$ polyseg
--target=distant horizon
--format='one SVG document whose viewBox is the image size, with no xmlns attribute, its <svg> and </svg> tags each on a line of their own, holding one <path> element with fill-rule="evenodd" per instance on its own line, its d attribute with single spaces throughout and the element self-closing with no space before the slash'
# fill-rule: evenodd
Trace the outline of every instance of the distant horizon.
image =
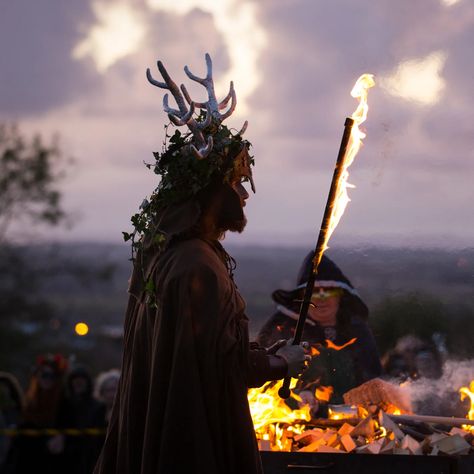
<svg viewBox="0 0 474 474">
<path fill-rule="evenodd" d="M 472 239 L 455 237 L 446 235 L 417 236 L 399 235 L 372 236 L 368 238 L 361 236 L 334 236 L 330 242 L 327 252 L 338 249 L 357 248 L 406 249 L 433 250 L 437 249 L 449 251 L 454 250 L 474 249 L 474 243 Z M 290 236 L 286 235 L 274 236 L 264 236 L 260 239 L 245 239 L 243 234 L 229 234 L 222 242 L 224 246 L 239 248 L 292 248 L 297 249 L 301 248 L 310 249 L 315 247 L 317 234 L 312 241 L 309 235 Z M 107 245 L 128 247 L 131 243 L 123 241 L 121 234 L 115 238 L 77 238 L 72 231 L 69 235 L 65 234 L 58 238 L 47 234 L 33 240 L 26 239 L 22 242 L 13 239 L 9 242 L 19 246 L 49 245 Z"/>
</svg>

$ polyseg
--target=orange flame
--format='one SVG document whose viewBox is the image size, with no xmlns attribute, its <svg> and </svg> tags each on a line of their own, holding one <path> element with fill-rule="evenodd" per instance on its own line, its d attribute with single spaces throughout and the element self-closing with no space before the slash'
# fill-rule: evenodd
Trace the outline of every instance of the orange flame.
<svg viewBox="0 0 474 474">
<path fill-rule="evenodd" d="M 281 380 L 274 384 L 270 382 L 259 388 L 250 389 L 248 392 L 248 398 L 250 409 L 255 431 L 258 439 L 271 440 L 274 449 L 279 450 L 285 450 L 285 433 L 281 425 L 291 425 L 288 429 L 295 433 L 299 433 L 304 430 L 304 426 L 299 425 L 298 422 L 311 421 L 310 407 L 304 404 L 300 409 L 292 410 L 278 394 L 278 391 L 284 382 Z M 299 402 L 303 400 L 293 392 L 292 397 Z M 292 383 L 296 382 L 296 379 L 292 379 Z"/>
<path fill-rule="evenodd" d="M 310 355 L 313 357 L 319 355 L 320 355 L 320 351 L 314 346 L 311 346 L 310 349 Z"/>
<path fill-rule="evenodd" d="M 323 251 L 327 250 L 327 244 L 333 232 L 337 226 L 341 218 L 350 199 L 347 190 L 354 187 L 347 181 L 349 176 L 348 170 L 359 150 L 362 144 L 362 140 L 367 135 L 358 128 L 366 120 L 368 111 L 368 102 L 367 104 L 368 89 L 375 85 L 374 76 L 371 74 L 363 74 L 357 80 L 351 92 L 352 97 L 359 99 L 359 103 L 357 108 L 351 117 L 354 121 L 348 146 L 347 151 L 342 164 L 342 172 L 340 180 L 337 184 L 336 198 L 333 206 L 323 247 Z"/>
<path fill-rule="evenodd" d="M 317 399 L 317 400 L 322 401 L 328 402 L 333 394 L 334 390 L 332 386 L 322 386 L 316 388 L 315 395 Z"/>
<path fill-rule="evenodd" d="M 352 343 L 356 342 L 357 338 L 353 338 L 346 343 L 342 345 L 339 346 L 335 344 L 331 341 L 327 339 L 326 340 L 327 347 L 328 349 L 332 349 L 338 351 L 343 349 L 348 346 L 354 344 Z"/>
<path fill-rule="evenodd" d="M 470 399 L 470 409 L 466 417 L 470 420 L 474 420 L 474 380 L 470 382 L 470 387 L 462 387 L 459 389 L 461 400 L 468 398 Z M 463 428 L 466 430 L 474 431 L 474 425 L 463 425 Z"/>
</svg>

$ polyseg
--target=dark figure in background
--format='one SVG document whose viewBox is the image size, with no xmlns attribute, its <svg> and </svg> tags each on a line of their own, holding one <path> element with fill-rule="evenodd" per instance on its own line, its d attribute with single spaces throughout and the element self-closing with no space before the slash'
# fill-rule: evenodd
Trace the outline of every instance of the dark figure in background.
<svg viewBox="0 0 474 474">
<path fill-rule="evenodd" d="M 104 448 L 96 468 L 96 474 L 259 474 L 262 470 L 247 398 L 247 389 L 288 375 L 297 376 L 304 368 L 306 357 L 302 347 L 285 344 L 273 354 L 249 344 L 245 304 L 233 280 L 232 272 L 235 263 L 219 242 L 227 231 L 243 232 L 246 220 L 243 210 L 248 194 L 241 182 L 249 181 L 254 190 L 251 172 L 250 142 L 242 139 L 243 131 L 234 134 L 219 122 L 223 120 L 213 93 L 211 60 L 207 54 L 208 75 L 206 80 L 210 100 L 205 107 L 208 127 L 202 127 L 191 121 L 193 134 L 183 135 L 178 131 L 169 139 L 170 147 L 158 157 L 155 172 L 162 175 L 161 183 L 148 202 L 142 203 L 142 213 L 134 220 L 148 227 L 143 229 L 129 290 L 130 294 L 124 329 L 124 351 L 121 377 Z M 166 83 L 152 82 L 163 88 L 169 88 L 182 109 L 186 108 L 184 98 L 159 61 L 160 71 Z M 180 111 L 170 109 L 173 119 Z"/>
<path fill-rule="evenodd" d="M 461 402 L 458 391 L 458 387 L 450 385 L 449 380 L 443 380 L 444 355 L 433 340 L 425 340 L 411 334 L 399 338 L 394 347 L 383 356 L 382 361 L 385 377 L 391 380 L 396 378 L 396 383 L 408 381 L 414 412 L 418 414 L 463 417 L 468 410 L 467 406 Z"/>
<path fill-rule="evenodd" d="M 24 400 L 23 392 L 16 378 L 11 374 L 4 372 L 0 372 L 0 430 L 7 429 L 17 428 L 20 422 L 23 410 Z M 12 471 L 7 471 L 6 460 L 11 444 L 11 438 L 0 434 L 0 473 Z"/>
<path fill-rule="evenodd" d="M 381 366 L 373 335 L 367 323 L 368 309 L 350 282 L 335 263 L 324 255 L 320 264 L 314 287 L 312 299 L 302 337 L 315 348 L 315 355 L 298 384 L 302 399 L 317 408 L 314 398 L 315 389 L 324 386 L 333 387 L 333 392 L 328 402 L 338 404 L 343 402 L 342 395 L 349 390 L 381 374 Z M 291 338 L 295 330 L 304 291 L 311 267 L 312 251 L 305 259 L 299 272 L 296 288 L 292 291 L 276 290 L 271 297 L 277 304 L 277 311 L 262 327 L 257 340 L 262 345 L 267 346 L 280 339 Z M 333 347 L 347 345 L 338 351 Z"/>
<path fill-rule="evenodd" d="M 76 367 L 70 371 L 66 378 L 66 392 L 58 413 L 57 426 L 60 430 L 69 428 L 82 430 L 88 428 L 95 428 L 101 431 L 106 428 L 106 408 L 104 404 L 94 399 L 92 395 L 92 380 L 88 372 L 83 367 Z M 70 474 L 91 474 L 101 450 L 105 437 L 105 433 L 68 436 L 62 434 L 62 453 L 64 472 Z"/>
<path fill-rule="evenodd" d="M 35 429 L 52 428 L 56 427 L 58 411 L 63 398 L 63 385 L 64 375 L 67 368 L 67 362 L 65 358 L 58 354 L 38 357 L 35 368 L 25 395 L 25 406 L 21 422 L 19 427 Z M 14 473 L 19 474 L 63 474 L 62 467 L 62 448 L 60 436 L 18 436 L 14 441 L 9 458 L 9 464 L 15 466 Z"/>
<path fill-rule="evenodd" d="M 386 353 L 382 358 L 382 362 L 385 375 L 397 379 L 402 382 L 408 379 L 415 380 L 421 378 L 438 379 L 442 376 L 443 362 L 443 357 L 433 341 L 425 341 L 413 335 L 408 335 L 399 339 L 394 348 Z"/>
<path fill-rule="evenodd" d="M 118 387 L 120 376 L 120 371 L 117 369 L 112 369 L 108 371 L 100 373 L 97 377 L 95 381 L 94 395 L 95 399 L 103 403 L 106 408 L 106 417 L 107 425 L 110 421 L 110 419 L 114 400 Z"/>
</svg>

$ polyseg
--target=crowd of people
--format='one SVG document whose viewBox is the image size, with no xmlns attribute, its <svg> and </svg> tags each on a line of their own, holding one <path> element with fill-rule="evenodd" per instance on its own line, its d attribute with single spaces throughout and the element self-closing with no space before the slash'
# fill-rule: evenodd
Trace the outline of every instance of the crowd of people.
<svg viewBox="0 0 474 474">
<path fill-rule="evenodd" d="M 16 378 L 10 373 L 0 372 L 0 465 L 0 473 L 5 474 L 44 474 L 91 474 L 105 439 L 105 434 L 121 372 L 115 369 L 99 374 L 94 382 L 86 368 L 76 364 L 72 364 L 60 354 L 53 355 L 48 354 L 37 358 L 27 387 L 24 392 Z"/>
<path fill-rule="evenodd" d="M 94 381 L 85 368 L 57 354 L 37 357 L 28 386 L 24 392 L 13 375 L 0 371 L 0 429 L 20 430 L 9 435 L 0 435 L 0 465 L 2 474 L 54 473 L 88 474 L 92 473 L 105 439 L 106 428 L 111 418 L 113 401 L 119 385 L 120 371 L 115 369 L 99 374 Z M 313 406 L 313 416 L 324 416 L 324 405 L 315 398 L 316 389 L 323 386 L 332 386 L 332 392 L 326 401 L 332 404 L 343 403 L 343 393 L 373 378 L 381 377 L 402 382 L 408 379 L 437 379 L 441 377 L 444 354 L 433 341 L 423 341 L 413 336 L 405 336 L 393 348 L 380 359 L 369 324 L 369 310 L 348 278 L 328 256 L 322 257 L 304 330 L 304 338 L 315 351 L 294 390 L 304 402 Z M 294 290 L 277 289 L 271 294 L 277 310 L 262 326 L 257 336 L 258 347 L 278 347 L 279 341 L 291 339 L 294 333 L 302 297 L 311 266 L 311 253 L 302 262 Z"/>
</svg>

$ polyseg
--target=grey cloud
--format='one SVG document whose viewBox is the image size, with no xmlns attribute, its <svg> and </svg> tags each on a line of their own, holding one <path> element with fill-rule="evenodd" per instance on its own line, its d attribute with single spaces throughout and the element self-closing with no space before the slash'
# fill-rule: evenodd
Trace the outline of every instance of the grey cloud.
<svg viewBox="0 0 474 474">
<path fill-rule="evenodd" d="M 284 232 L 312 241 L 325 202 L 345 118 L 357 105 L 349 94 L 353 82 L 364 71 L 386 76 L 402 60 L 423 57 L 439 48 L 449 53 L 442 75 L 449 82 L 440 103 L 425 108 L 388 94 L 378 86 L 369 92 L 370 108 L 365 145 L 351 171 L 351 180 L 358 187 L 350 192 L 352 200 L 334 239 L 348 235 L 443 233 L 446 229 L 467 239 L 474 230 L 458 210 L 472 201 L 473 141 L 473 65 L 470 48 L 473 43 L 474 6 L 466 0 L 449 10 L 436 1 L 402 0 L 273 1 L 255 2 L 269 42 L 258 63 L 264 81 L 249 100 L 250 108 L 248 138 L 255 144 L 257 195 L 248 205 L 249 225 L 241 241 L 257 241 L 264 235 L 275 242 Z M 127 229 L 128 216 L 155 184 L 155 177 L 140 164 L 152 158 L 151 151 L 161 149 L 165 119 L 161 104 L 163 94 L 148 84 L 143 73 L 148 66 L 158 75 L 154 61 L 162 59 L 177 83 L 185 81 L 184 63 L 199 75 L 205 72 L 204 53 L 209 50 L 214 59 L 216 78 L 229 67 L 226 48 L 209 14 L 197 9 L 184 16 L 148 11 L 137 2 L 149 26 L 143 48 L 113 65 L 103 77 L 96 74 L 91 60 L 72 61 L 69 51 L 82 35 L 77 26 L 90 24 L 93 20 L 87 2 L 34 1 L 16 0 L 3 7 L 0 32 L 0 113 L 30 114 L 49 111 L 31 123 L 31 127 L 54 126 L 78 147 L 84 170 L 100 163 L 100 175 L 94 177 L 94 204 L 85 210 L 80 232 L 88 237 L 97 235 L 103 208 L 110 209 L 110 220 L 100 230 L 102 238 Z M 82 196 L 90 175 L 67 190 L 69 203 L 86 208 Z M 59 107 L 71 100 L 78 104 L 74 123 L 64 125 Z M 200 86 L 194 86 L 191 93 L 199 100 L 204 94 Z M 100 197 L 108 188 L 106 208 Z"/>
<path fill-rule="evenodd" d="M 24 114 L 37 113 L 49 110 L 80 94 L 86 95 L 89 89 L 95 85 L 97 78 L 81 64 L 71 59 L 71 51 L 80 37 L 79 25 L 91 22 L 91 12 L 87 1 L 67 2 L 59 0 L 16 0 L 3 3 L 0 18 L 0 113 L 4 116 L 20 116 Z"/>
</svg>

